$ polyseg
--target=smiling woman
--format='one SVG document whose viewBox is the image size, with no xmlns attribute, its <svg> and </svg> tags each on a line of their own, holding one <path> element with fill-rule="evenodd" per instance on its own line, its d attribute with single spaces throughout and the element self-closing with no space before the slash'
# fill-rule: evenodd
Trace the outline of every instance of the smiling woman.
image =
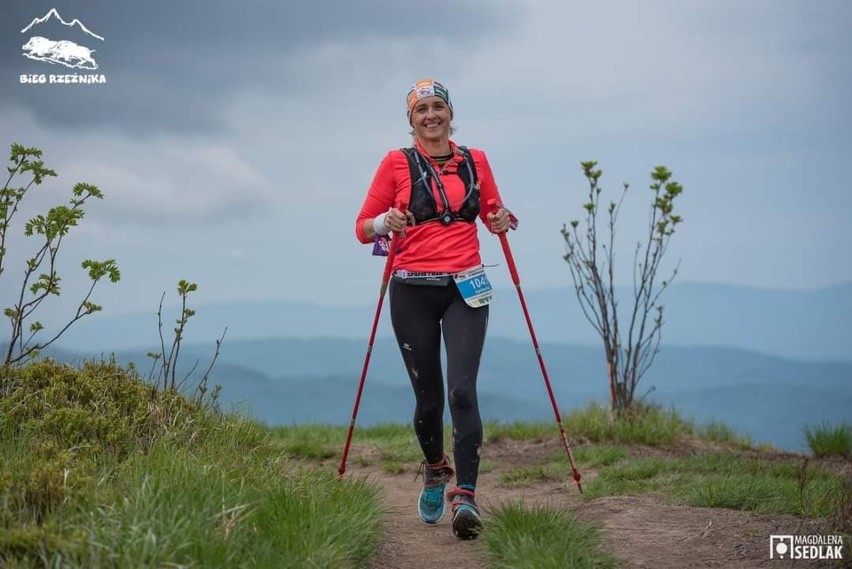
<svg viewBox="0 0 852 569">
<path fill-rule="evenodd" d="M 424 483 L 418 502 L 418 512 L 424 523 L 437 524 L 444 514 L 445 487 L 458 470 L 457 486 L 446 494 L 452 505 L 453 531 L 461 539 L 475 538 L 483 525 L 475 498 L 482 433 L 476 383 L 488 318 L 491 287 L 481 262 L 476 222 L 479 218 L 492 233 L 502 233 L 510 229 L 510 213 L 501 206 L 490 212 L 479 204 L 502 202 L 486 156 L 481 150 L 464 148 L 449 139 L 454 112 L 448 89 L 436 81 L 427 78 L 414 84 L 407 95 L 407 115 L 415 146 L 389 152 L 381 163 L 354 226 L 357 237 L 363 243 L 375 242 L 374 251 L 378 255 L 395 247 L 390 286 L 391 321 L 415 396 L 414 427 L 424 458 L 421 467 Z M 441 363 L 441 337 L 446 345 L 448 399 L 453 425 L 454 470 L 443 447 L 444 378 Z M 394 240 L 389 246 L 388 235 L 394 233 Z"/>
</svg>

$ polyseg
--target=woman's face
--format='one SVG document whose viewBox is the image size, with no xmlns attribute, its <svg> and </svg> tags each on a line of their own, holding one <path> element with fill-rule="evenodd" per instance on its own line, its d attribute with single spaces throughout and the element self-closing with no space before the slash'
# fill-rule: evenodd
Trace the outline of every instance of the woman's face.
<svg viewBox="0 0 852 569">
<path fill-rule="evenodd" d="M 411 114 L 411 121 L 415 136 L 420 140 L 437 141 L 447 140 L 449 136 L 451 113 L 448 104 L 441 98 L 437 96 L 431 96 L 420 100 L 415 105 Z"/>
</svg>

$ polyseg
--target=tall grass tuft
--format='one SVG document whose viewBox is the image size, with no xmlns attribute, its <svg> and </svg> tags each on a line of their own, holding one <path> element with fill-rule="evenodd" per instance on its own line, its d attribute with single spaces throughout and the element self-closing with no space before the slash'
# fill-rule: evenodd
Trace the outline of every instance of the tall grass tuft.
<svg viewBox="0 0 852 569">
<path fill-rule="evenodd" d="M 486 528 L 483 535 L 488 566 L 499 569 L 522 569 L 607 568 L 616 566 L 616 559 L 604 550 L 600 531 L 597 527 L 581 522 L 575 514 L 567 510 L 538 506 L 528 509 L 520 502 L 509 502 L 493 512 L 486 521 Z"/>
<path fill-rule="evenodd" d="M 692 423 L 682 419 L 674 409 L 668 410 L 652 405 L 638 405 L 619 416 L 615 416 L 610 410 L 598 404 L 592 404 L 582 409 L 573 411 L 565 419 L 565 425 L 570 437 L 575 438 L 583 437 L 593 442 L 625 444 L 642 444 L 652 446 L 661 446 L 673 444 L 684 436 L 693 435 L 695 431 Z"/>
<path fill-rule="evenodd" d="M 717 422 L 711 422 L 697 429 L 697 434 L 704 439 L 713 442 L 726 445 L 732 448 L 742 450 L 752 449 L 753 445 L 752 439 L 737 434 L 732 428 L 725 424 Z"/>
<path fill-rule="evenodd" d="M 818 426 L 806 425 L 803 430 L 804 436 L 811 453 L 816 457 L 826 457 L 835 456 L 847 458 L 852 458 L 852 424 L 844 422 L 836 425 L 825 423 Z"/>
</svg>

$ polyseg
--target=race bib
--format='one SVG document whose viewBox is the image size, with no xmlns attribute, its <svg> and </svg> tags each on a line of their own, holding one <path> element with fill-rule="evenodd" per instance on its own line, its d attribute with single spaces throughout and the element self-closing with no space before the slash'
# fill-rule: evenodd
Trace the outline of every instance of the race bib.
<svg viewBox="0 0 852 569">
<path fill-rule="evenodd" d="M 493 292 L 491 284 L 487 277 L 484 267 L 480 266 L 470 270 L 454 275 L 454 280 L 462 296 L 467 304 L 473 308 L 477 308 L 489 304 L 493 298 Z"/>
</svg>

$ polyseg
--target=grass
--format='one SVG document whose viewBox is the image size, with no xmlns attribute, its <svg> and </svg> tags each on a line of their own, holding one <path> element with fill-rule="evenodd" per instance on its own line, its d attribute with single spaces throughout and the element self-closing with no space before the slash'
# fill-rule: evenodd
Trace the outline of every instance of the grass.
<svg viewBox="0 0 852 569">
<path fill-rule="evenodd" d="M 812 454 L 816 457 L 829 457 L 834 456 L 848 458 L 852 458 L 852 424 L 844 422 L 836 425 L 825 423 L 818 426 L 806 426 L 803 430 L 805 439 Z"/>
<path fill-rule="evenodd" d="M 160 392 L 112 363 L 87 364 L 80 370 L 47 361 L 16 370 L 0 369 L 0 509 L 0 567 L 254 567 L 355 567 L 365 565 L 376 551 L 382 515 L 377 489 L 357 480 L 338 481 L 334 473 L 290 460 L 282 445 L 264 428 L 243 419 L 192 403 L 174 392 Z"/>
<path fill-rule="evenodd" d="M 627 449 L 621 446 L 603 445 L 589 445 L 578 448 L 574 453 L 575 461 L 587 468 L 594 468 L 611 465 L 620 461 L 628 456 Z M 564 453 L 560 453 L 558 459 L 562 462 L 566 461 Z"/>
<path fill-rule="evenodd" d="M 502 423 L 494 421 L 489 421 L 483 424 L 484 436 L 486 443 L 494 443 L 506 440 L 538 441 L 560 435 L 558 429 L 555 423 L 534 422 L 516 422 Z"/>
<path fill-rule="evenodd" d="M 840 491 L 834 495 L 831 501 L 831 512 L 828 517 L 829 527 L 833 528 L 838 532 L 844 535 L 844 541 L 852 541 L 852 469 L 849 469 L 841 482 Z"/>
<path fill-rule="evenodd" d="M 537 464 L 506 470 L 500 474 L 500 481 L 509 486 L 521 487 L 543 482 L 558 482 L 573 483 L 572 473 L 570 465 L 564 452 L 561 452 L 545 464 Z M 627 450 L 623 447 L 607 445 L 588 445 L 578 448 L 574 453 L 575 462 L 585 468 L 595 468 L 610 465 L 618 462 L 627 456 Z"/>
<path fill-rule="evenodd" d="M 614 416 L 609 409 L 598 404 L 591 404 L 586 407 L 569 412 L 563 416 L 563 425 L 570 442 L 575 443 L 584 440 L 596 443 L 629 444 L 642 444 L 652 446 L 663 446 L 673 444 L 685 436 L 707 434 L 721 438 L 723 434 L 729 439 L 735 438 L 733 432 L 720 425 L 708 427 L 703 431 L 695 428 L 691 422 L 685 420 L 673 409 L 668 410 L 655 406 L 637 406 L 636 410 L 619 417 Z M 538 441 L 560 436 L 558 425 L 553 421 L 526 423 L 518 422 L 504 423 L 491 422 L 484 424 L 488 442 L 498 442 L 502 440 L 529 440 Z"/>
<path fill-rule="evenodd" d="M 380 424 L 372 426 L 356 428 L 353 434 L 352 445 L 360 447 L 368 446 L 375 450 L 375 455 L 362 455 L 355 457 L 351 454 L 349 459 L 358 461 L 361 465 L 379 464 L 387 473 L 404 473 L 407 465 L 418 464 L 422 459 L 417 441 L 412 427 L 398 424 Z M 341 456 L 346 439 L 347 427 L 323 425 L 291 425 L 293 426 L 273 427 L 270 430 L 274 438 L 280 442 L 291 457 L 312 460 L 318 460 Z"/>
<path fill-rule="evenodd" d="M 669 496 L 681 504 L 697 507 L 734 509 L 762 513 L 777 513 L 824 519 L 829 529 L 852 536 L 852 475 L 849 471 L 843 476 L 828 468 L 810 463 L 806 457 L 798 463 L 789 459 L 775 459 L 761 455 L 739 455 L 728 452 L 698 452 L 682 457 L 627 457 L 608 449 L 601 454 L 606 460 L 595 479 L 585 483 L 584 499 L 616 495 L 633 495 L 651 493 Z M 540 478 L 536 479 L 536 472 L 528 472 L 528 482 L 532 483 L 553 475 L 554 470 L 560 472 L 562 481 L 571 482 L 567 467 L 555 468 L 551 464 L 540 467 Z M 721 431 L 736 450 L 747 442 L 739 437 L 731 439 Z M 710 434 L 711 440 L 720 442 L 716 435 Z M 515 483 L 521 483 L 521 475 L 516 475 Z M 585 464 L 578 458 L 581 467 Z"/>
<path fill-rule="evenodd" d="M 485 545 L 488 566 L 497 569 L 522 569 L 607 568 L 616 566 L 615 558 L 605 551 L 599 528 L 582 522 L 572 512 L 558 508 L 537 507 L 527 508 L 520 501 L 503 505 L 486 519 L 486 529 L 481 537 Z"/>
<path fill-rule="evenodd" d="M 727 426 L 716 423 L 698 427 L 684 420 L 674 411 L 651 407 L 619 419 L 614 418 L 607 409 L 593 405 L 568 415 L 565 422 L 569 437 L 596 443 L 578 446 L 574 454 L 580 472 L 588 468 L 598 469 L 598 476 L 590 481 L 584 480 L 585 498 L 652 493 L 670 496 L 680 503 L 697 507 L 726 508 L 766 513 L 779 513 L 833 519 L 833 527 L 846 528 L 850 517 L 849 482 L 830 470 L 817 466 L 754 456 L 737 455 L 730 452 L 699 452 L 679 457 L 631 457 L 623 445 L 676 446 L 685 439 L 698 438 L 736 451 L 754 449 L 750 439 L 739 436 Z M 545 462 L 501 472 L 501 482 L 515 487 L 547 482 L 572 483 L 571 470 L 562 452 Z M 815 456 L 847 456 L 848 426 L 837 428 L 823 426 L 809 431 L 812 451 Z M 511 424 L 498 431 L 501 438 L 531 437 L 538 439 L 543 433 L 543 425 Z"/>
<path fill-rule="evenodd" d="M 585 440 L 593 443 L 594 453 L 611 452 L 619 445 L 638 444 L 653 446 L 664 446 L 678 443 L 684 436 L 700 436 L 708 440 L 749 449 L 749 440 L 738 437 L 725 425 L 713 424 L 698 430 L 675 411 L 651 406 L 640 407 L 638 412 L 619 418 L 614 417 L 607 408 L 594 404 L 569 413 L 563 421 L 569 440 L 572 444 Z M 409 425 L 382 424 L 354 429 L 353 445 L 372 447 L 376 452 L 376 457 L 360 457 L 363 464 L 380 463 L 387 469 L 394 470 L 407 463 L 419 463 L 422 458 L 413 429 Z M 339 456 L 345 442 L 347 427 L 320 425 L 293 425 L 271 428 L 273 435 L 281 442 L 291 457 L 318 460 Z M 490 421 L 483 424 L 484 445 L 495 444 L 505 440 L 528 441 L 558 440 L 560 434 L 556 422 L 513 422 L 505 423 Z M 451 432 L 449 426 L 445 430 L 445 448 L 451 449 Z M 593 456 L 583 456 L 582 462 L 589 460 L 596 464 L 599 459 Z"/>
<path fill-rule="evenodd" d="M 615 495 L 652 493 L 668 495 L 677 502 L 697 507 L 727 508 L 766 513 L 781 513 L 834 520 L 831 526 L 842 530 L 850 524 L 849 482 L 815 465 L 803 467 L 792 462 L 737 455 L 729 451 L 756 450 L 750 439 L 738 435 L 724 424 L 712 423 L 697 427 L 674 411 L 651 406 L 639 408 L 637 412 L 616 419 L 605 407 L 593 405 L 566 414 L 564 423 L 579 470 L 597 469 L 598 478 L 583 481 L 586 499 Z M 597 529 L 580 523 L 573 515 L 557 508 L 526 508 L 514 503 L 491 513 L 483 536 L 489 567 L 613 567 L 612 557 L 601 550 Z M 357 460 L 380 465 L 386 472 L 401 473 L 421 460 L 419 448 L 411 426 L 383 425 L 356 429 L 353 444 L 374 449 Z M 327 458 L 339 453 L 346 436 L 344 427 L 294 426 L 272 430 L 291 455 L 306 458 Z M 555 423 L 487 422 L 484 426 L 485 451 L 481 472 L 493 471 L 500 465 L 487 459 L 487 446 L 505 441 L 534 441 L 558 440 L 559 430 Z M 571 469 L 561 449 L 545 462 L 500 472 L 501 483 L 519 488 L 543 482 L 572 484 Z M 697 438 L 729 450 L 722 452 L 701 452 L 679 457 L 635 457 L 627 450 L 630 445 L 661 448 L 674 447 Z M 824 456 L 842 455 L 843 432 L 822 427 L 813 431 Z M 445 443 L 449 450 L 450 437 L 448 428 Z"/>
<path fill-rule="evenodd" d="M 701 438 L 705 440 L 730 447 L 739 450 L 747 450 L 754 447 L 752 440 L 748 437 L 744 437 L 738 434 L 728 426 L 724 424 L 716 422 L 712 422 L 697 429 L 696 434 Z"/>
<path fill-rule="evenodd" d="M 500 474 L 500 479 L 502 483 L 512 487 L 521 487 L 530 486 L 536 483 L 549 482 L 563 482 L 571 479 L 571 472 L 570 467 L 563 463 L 559 464 L 555 463 L 550 463 L 542 465 L 534 465 L 512 469 Z"/>
<path fill-rule="evenodd" d="M 650 493 L 656 493 L 672 496 L 681 503 L 698 507 L 728 508 L 765 513 L 781 513 L 812 517 L 824 517 L 832 512 L 831 498 L 841 490 L 841 479 L 836 474 L 819 467 L 811 466 L 803 482 L 800 469 L 793 463 L 756 458 L 745 458 L 726 453 L 699 453 L 683 458 L 630 458 L 601 471 L 598 476 L 587 484 L 584 496 L 588 499 L 605 496 Z"/>
<path fill-rule="evenodd" d="M 667 410 L 654 406 L 637 406 L 636 410 L 621 417 L 616 417 L 606 408 L 600 405 L 592 404 L 585 408 L 573 411 L 565 419 L 564 424 L 569 437 L 576 440 L 585 439 L 595 443 L 639 444 L 651 446 L 663 446 L 675 444 L 683 437 L 697 434 L 693 424 L 685 420 L 673 409 Z"/>
<path fill-rule="evenodd" d="M 381 537 L 382 506 L 378 489 L 359 479 L 338 480 L 331 468 L 317 464 L 340 456 L 348 429 L 337 426 L 303 425 L 268 428 L 143 383 L 135 374 L 112 363 L 86 363 L 81 370 L 47 361 L 16 370 L 0 369 L 0 566 L 22 568 L 54 566 L 211 567 L 279 566 L 296 567 L 361 567 L 371 563 Z M 590 406 L 566 415 L 565 425 L 579 470 L 594 469 L 598 477 L 584 481 L 585 498 L 625 494 L 659 493 L 684 504 L 823 518 L 847 536 L 852 525 L 852 482 L 807 461 L 799 463 L 724 452 L 701 452 L 673 457 L 635 456 L 636 447 L 684 448 L 683 442 L 699 438 L 731 450 L 754 450 L 750 442 L 719 423 L 696 427 L 672 410 L 648 407 L 617 419 L 601 406 Z M 602 546 L 599 528 L 582 523 L 573 513 L 560 508 L 509 503 L 489 513 L 483 539 L 489 567 L 612 567 L 616 561 Z M 351 460 L 398 474 L 420 464 L 420 448 L 410 425 L 385 424 L 356 429 Z M 556 424 L 546 423 L 486 423 L 482 473 L 500 469 L 500 462 L 488 459 L 487 446 L 508 440 L 559 441 Z M 561 449 L 542 462 L 499 472 L 504 485 L 523 486 L 543 482 L 571 483 L 571 469 Z M 805 431 L 814 457 L 849 456 L 849 425 L 824 425 Z M 446 430 L 445 448 L 450 449 L 450 429 Z"/>
</svg>

